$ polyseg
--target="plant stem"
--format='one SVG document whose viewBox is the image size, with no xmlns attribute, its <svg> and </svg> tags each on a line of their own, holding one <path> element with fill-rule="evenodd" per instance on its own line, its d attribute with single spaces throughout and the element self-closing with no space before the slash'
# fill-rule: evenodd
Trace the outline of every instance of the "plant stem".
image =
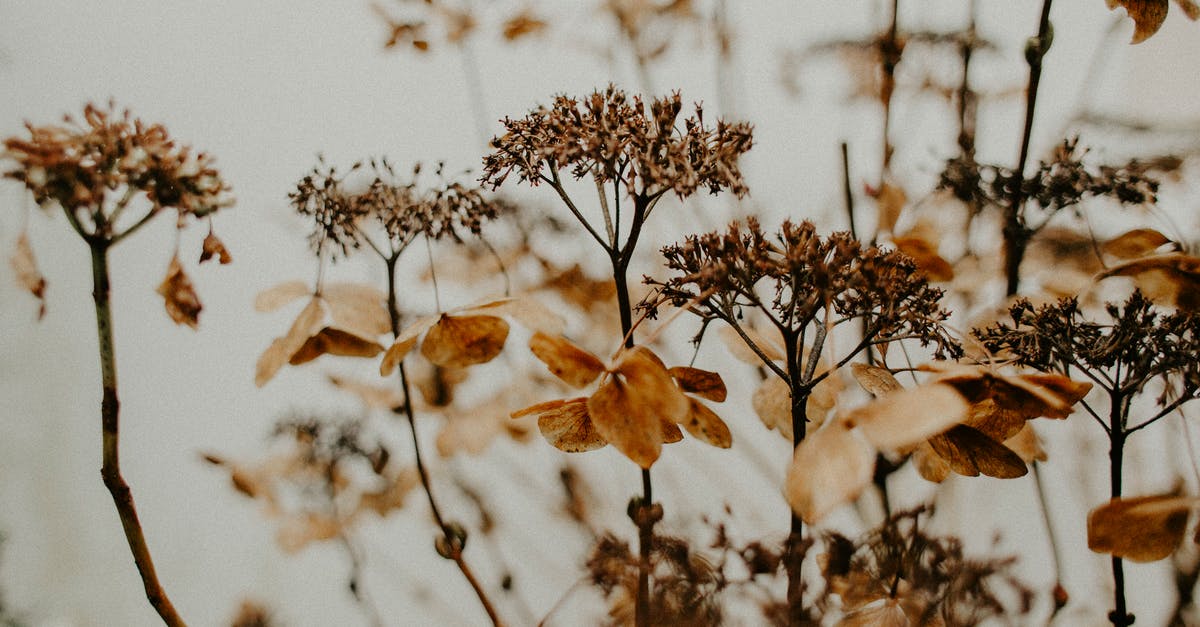
<svg viewBox="0 0 1200 627">
<path fill-rule="evenodd" d="M 654 517 L 648 514 L 648 510 L 653 507 L 653 495 L 650 469 L 644 468 L 641 472 L 643 494 L 641 498 L 640 511 L 633 512 L 635 523 L 638 527 L 639 545 L 638 585 L 635 612 L 635 626 L 640 627 L 650 626 L 650 587 L 651 551 L 653 540 Z M 627 281 L 627 270 L 629 255 L 619 254 L 614 252 L 611 257 L 622 332 L 626 348 L 632 348 L 634 344 L 631 332 L 632 326 L 632 310 Z M 643 212 L 635 211 L 635 226 L 626 244 L 631 254 L 636 239 L 637 221 Z"/>
<path fill-rule="evenodd" d="M 1043 0 L 1037 36 L 1027 44 L 1025 55 L 1030 71 L 1026 94 L 1026 108 L 1019 157 L 1014 173 L 1016 180 L 1013 187 L 1010 205 L 1006 209 L 1003 231 L 1004 243 L 1004 259 L 1006 279 L 1006 296 L 1017 294 L 1020 276 L 1020 266 L 1031 234 L 1025 224 L 1023 212 L 1024 196 L 1023 191 L 1024 171 L 1028 158 L 1043 59 L 1050 46 L 1051 40 L 1049 14 L 1053 0 Z"/>
<path fill-rule="evenodd" d="M 791 413 L 794 451 L 805 438 L 807 422 L 807 401 L 812 389 L 801 382 L 800 347 L 800 340 L 795 333 L 787 333 L 784 337 L 784 346 L 787 364 L 788 381 L 791 400 Z M 785 547 L 785 569 L 787 576 L 787 594 L 788 612 L 791 624 L 799 624 L 803 622 L 803 582 L 802 577 L 803 555 L 800 550 L 803 538 L 803 520 L 791 509 L 790 530 Z"/>
<path fill-rule="evenodd" d="M 443 544 L 447 551 L 446 557 L 454 562 L 475 593 L 480 603 L 494 626 L 501 627 L 503 623 L 489 597 L 474 575 L 464 558 L 462 551 L 462 540 L 458 538 L 450 526 L 443 517 L 434 495 L 426 467 L 423 461 L 411 398 L 411 388 L 409 384 L 404 363 L 398 363 L 399 377 L 403 394 L 402 410 L 408 422 L 414 447 L 415 462 L 422 487 L 426 495 L 433 517 L 443 535 Z M 398 337 L 400 332 L 400 314 L 397 306 L 395 284 L 396 263 L 399 257 L 398 253 L 387 259 L 388 309 L 393 338 Z"/>
<path fill-rule="evenodd" d="M 108 266 L 108 251 L 112 242 L 99 237 L 89 240 L 94 280 L 93 296 L 96 314 L 102 384 L 101 416 L 102 424 L 102 479 L 111 494 L 136 566 L 142 579 L 147 599 L 167 626 L 185 625 L 159 582 L 137 513 L 130 489 L 121 474 L 119 456 L 119 404 L 110 294 L 110 280 Z"/>
<path fill-rule="evenodd" d="M 1123 453 L 1127 435 L 1123 417 L 1124 404 L 1120 395 L 1111 394 L 1110 425 L 1110 464 L 1111 498 L 1121 498 L 1122 490 L 1122 477 Z M 1134 616 L 1128 613 L 1125 595 L 1125 584 L 1122 558 L 1113 556 L 1112 561 L 1112 569 L 1114 580 L 1114 599 L 1115 609 L 1108 615 L 1114 627 L 1125 627 L 1134 623 Z"/>
</svg>

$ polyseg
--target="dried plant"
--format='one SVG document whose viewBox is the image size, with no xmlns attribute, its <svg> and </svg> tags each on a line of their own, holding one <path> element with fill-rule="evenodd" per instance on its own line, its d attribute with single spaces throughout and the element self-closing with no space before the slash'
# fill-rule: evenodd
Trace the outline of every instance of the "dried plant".
<svg viewBox="0 0 1200 627">
<path fill-rule="evenodd" d="M 61 209 L 71 227 L 90 248 L 94 286 L 93 295 L 98 330 L 102 397 L 101 408 L 103 466 L 100 474 L 113 499 L 150 604 L 168 625 L 184 624 L 158 580 L 130 490 L 121 473 L 119 459 L 119 406 L 110 289 L 109 251 L 160 214 L 174 210 L 177 229 L 182 229 L 193 219 L 208 218 L 220 208 L 233 204 L 228 187 L 207 155 L 176 143 L 161 124 L 146 124 L 128 111 L 117 112 L 111 102 L 107 109 L 87 104 L 81 124 L 68 116 L 62 125 L 35 126 L 27 122 L 28 138 L 5 138 L 3 158 L 13 164 L 3 177 L 20 182 L 45 210 Z M 201 304 L 179 260 L 177 241 L 165 278 L 157 290 L 164 298 L 166 312 L 176 323 L 197 327 Z M 41 299 L 46 285 L 36 270 L 25 234 L 18 243 L 17 264 L 25 286 Z M 214 234 L 210 231 L 201 260 L 217 255 L 223 264 L 230 260 L 228 252 Z"/>
<path fill-rule="evenodd" d="M 659 288 L 659 300 L 645 304 L 653 312 L 661 301 L 688 307 L 705 321 L 720 320 L 729 325 L 769 371 L 786 385 L 793 448 L 799 447 L 807 432 L 809 398 L 821 382 L 862 352 L 907 339 L 916 339 L 923 345 L 933 344 L 937 355 L 957 355 L 962 351 L 941 325 L 949 313 L 940 308 L 941 291 L 928 285 L 911 260 L 897 251 L 863 246 L 845 232 L 822 238 L 811 223 L 784 223 L 778 233 L 767 235 L 752 217 L 744 228 L 735 222 L 726 233 L 715 232 L 695 236 L 663 250 L 667 266 L 676 275 L 664 282 L 650 281 Z M 833 353 L 829 333 L 840 325 L 856 320 L 863 321 L 864 334 L 849 350 Z M 744 309 L 762 316 L 782 340 L 782 347 L 775 347 L 747 333 Z M 789 604 L 795 618 L 802 612 L 800 560 L 791 558 L 787 564 L 789 576 Z M 791 526 L 792 544 L 801 542 L 803 523 L 800 515 L 793 512 Z M 830 351 L 827 368 L 820 368 L 824 351 Z"/>
<path fill-rule="evenodd" d="M 1084 375 L 1106 394 L 1108 403 L 1107 419 L 1085 402 L 1081 404 L 1103 429 L 1110 442 L 1110 469 L 1111 499 L 1118 500 L 1122 495 L 1122 470 L 1126 440 L 1134 433 L 1152 425 L 1200 393 L 1200 370 L 1194 357 L 1200 349 L 1200 319 L 1187 310 L 1164 314 L 1137 290 L 1123 304 L 1106 304 L 1107 321 L 1097 321 L 1080 309 L 1077 299 L 1064 299 L 1055 304 L 1036 307 L 1022 298 L 1010 309 L 1011 323 L 1003 323 L 973 332 L 988 350 L 1010 355 L 1015 362 L 1047 372 Z M 1126 610 L 1123 567 L 1119 551 L 1111 551 L 1115 588 L 1115 608 L 1110 617 L 1115 625 L 1129 625 L 1134 619 Z M 1132 411 L 1134 401 L 1144 394 L 1157 392 L 1156 405 L 1140 422 Z"/>
</svg>

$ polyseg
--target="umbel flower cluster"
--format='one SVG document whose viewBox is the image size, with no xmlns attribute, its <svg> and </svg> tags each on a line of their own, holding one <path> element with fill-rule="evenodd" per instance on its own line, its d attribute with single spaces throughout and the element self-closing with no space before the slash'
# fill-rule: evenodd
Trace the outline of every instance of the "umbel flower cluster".
<svg viewBox="0 0 1200 627">
<path fill-rule="evenodd" d="M 537 186 L 540 182 L 554 183 L 558 170 L 568 168 L 576 179 L 592 175 L 599 184 L 621 182 L 631 194 L 654 198 L 670 191 L 683 198 L 704 187 L 714 194 L 726 188 L 741 196 L 747 192 L 737 160 L 753 144 L 750 124 L 717 121 L 715 128 L 704 125 L 703 109 L 697 104 L 694 116 L 684 119 L 682 128 L 677 127 L 683 104 L 678 93 L 654 100 L 647 108 L 639 96 L 629 97 L 622 91 L 611 86 L 581 100 L 559 95 L 550 106 L 535 109 L 522 119 L 504 119 L 505 134 L 492 141 L 494 152 L 486 157 L 483 180 L 497 187 L 515 170 L 520 180 Z"/>
<path fill-rule="evenodd" d="M 82 125 L 67 115 L 62 125 L 35 126 L 27 123 L 29 139 L 14 137 L 4 140 L 5 156 L 17 164 L 3 175 L 23 183 L 42 207 L 61 206 L 75 225 L 77 221 L 88 234 L 103 237 L 115 236 L 116 220 L 138 192 L 142 192 L 150 203 L 149 216 L 167 208 L 175 209 L 183 216 L 203 217 L 222 207 L 232 204 L 229 188 L 214 167 L 209 155 L 176 144 L 161 124 L 148 124 L 132 117 L 128 110 L 118 114 L 110 103 L 108 110 L 89 104 L 85 107 Z"/>
</svg>

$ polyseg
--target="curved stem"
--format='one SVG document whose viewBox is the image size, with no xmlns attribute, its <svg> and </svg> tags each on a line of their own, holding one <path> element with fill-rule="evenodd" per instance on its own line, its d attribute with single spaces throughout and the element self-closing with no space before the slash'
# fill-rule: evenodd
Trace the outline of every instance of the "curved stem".
<svg viewBox="0 0 1200 627">
<path fill-rule="evenodd" d="M 111 494 L 136 566 L 142 579 L 147 599 L 166 625 L 174 627 L 185 625 L 159 582 L 137 513 L 130 489 L 121 474 L 119 456 L 119 406 L 110 296 L 110 282 L 107 256 L 111 241 L 94 240 L 90 242 L 94 284 L 93 296 L 96 314 L 102 384 L 101 416 L 102 424 L 102 446 L 103 456 L 101 474 L 105 485 Z"/>
<path fill-rule="evenodd" d="M 403 403 L 399 410 L 403 412 L 409 425 L 414 447 L 415 462 L 422 487 L 426 495 L 433 516 L 443 536 L 443 544 L 447 551 L 446 557 L 455 563 L 473 590 L 488 616 L 494 626 L 500 627 L 503 623 L 488 595 L 470 569 L 462 553 L 462 541 L 445 521 L 435 498 L 422 455 L 411 398 L 411 390 L 403 361 L 398 365 L 399 377 L 403 395 Z M 398 337 L 400 332 L 400 316 L 396 301 L 395 276 L 397 254 L 388 260 L 387 269 L 388 291 L 388 309 L 393 337 Z"/>
</svg>

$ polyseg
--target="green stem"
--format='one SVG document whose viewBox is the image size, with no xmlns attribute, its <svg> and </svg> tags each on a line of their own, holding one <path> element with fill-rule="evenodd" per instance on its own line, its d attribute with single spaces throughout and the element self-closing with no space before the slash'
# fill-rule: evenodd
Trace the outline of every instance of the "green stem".
<svg viewBox="0 0 1200 627">
<path fill-rule="evenodd" d="M 119 456 L 119 404 L 110 294 L 110 282 L 108 266 L 108 251 L 112 242 L 95 238 L 90 243 L 94 285 L 93 296 L 96 314 L 102 384 L 101 416 L 102 424 L 102 463 L 101 476 L 114 501 L 129 547 L 142 580 L 147 599 L 166 625 L 174 627 L 186 625 L 175 609 L 158 579 L 136 510 L 130 488 L 121 475 Z"/>
</svg>

